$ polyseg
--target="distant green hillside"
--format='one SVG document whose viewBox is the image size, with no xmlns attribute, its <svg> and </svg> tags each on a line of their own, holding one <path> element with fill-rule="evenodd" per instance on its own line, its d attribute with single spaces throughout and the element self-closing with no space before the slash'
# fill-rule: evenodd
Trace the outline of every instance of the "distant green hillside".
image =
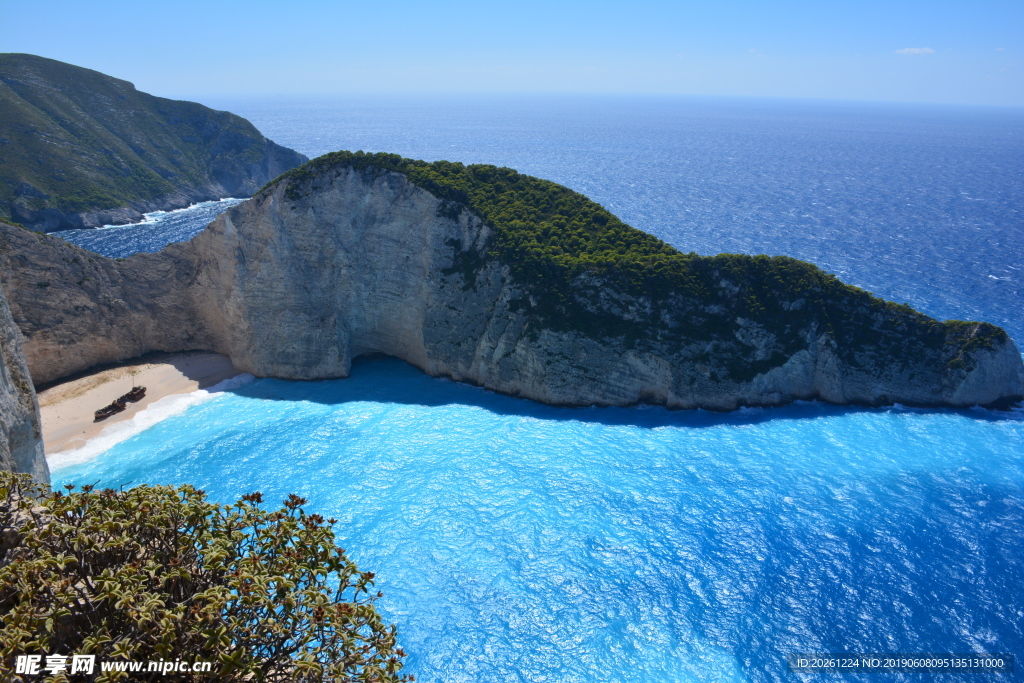
<svg viewBox="0 0 1024 683">
<path fill-rule="evenodd" d="M 231 113 L 216 111 L 196 103 L 164 99 L 137 91 L 132 84 L 91 70 L 32 55 L 0 53 L 0 216 L 46 230 L 88 226 L 106 220 L 123 223 L 141 211 L 182 207 L 194 201 L 231 196 L 247 196 L 274 177 L 306 160 L 302 155 L 267 140 L 250 122 Z M 130 210 L 110 212 L 128 206 Z"/>
</svg>

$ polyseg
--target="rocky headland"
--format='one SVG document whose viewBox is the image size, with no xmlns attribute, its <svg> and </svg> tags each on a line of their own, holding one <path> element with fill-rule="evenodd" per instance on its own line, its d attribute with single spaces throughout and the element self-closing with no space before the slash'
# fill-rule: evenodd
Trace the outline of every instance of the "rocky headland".
<svg viewBox="0 0 1024 683">
<path fill-rule="evenodd" d="M 816 398 L 840 404 L 958 406 L 1005 404 L 1024 396 L 1024 365 L 1015 344 L 1002 329 L 986 323 L 936 320 L 843 283 L 812 265 L 787 258 L 687 255 L 625 224 L 585 197 L 552 183 L 495 167 L 409 161 L 392 155 L 334 153 L 293 170 L 221 216 L 193 240 L 115 262 L 63 241 L 8 225 L 0 226 L 0 278 L 20 330 L 28 367 L 36 383 L 45 383 L 98 364 L 115 362 L 151 351 L 209 350 L 227 354 L 236 368 L 261 376 L 295 379 L 345 378 L 354 357 L 377 352 L 399 357 L 428 373 L 555 405 L 628 405 L 638 403 L 723 410 Z"/>
<path fill-rule="evenodd" d="M 274 177 L 306 161 L 306 157 L 265 138 L 249 121 L 228 112 L 216 111 L 196 103 L 166 99 L 139 92 L 133 84 L 91 70 L 32 55 L 0 53 L 0 216 L 37 230 L 52 231 L 141 221 L 144 212 L 183 208 L 195 202 L 231 197 L 248 197 Z"/>
</svg>

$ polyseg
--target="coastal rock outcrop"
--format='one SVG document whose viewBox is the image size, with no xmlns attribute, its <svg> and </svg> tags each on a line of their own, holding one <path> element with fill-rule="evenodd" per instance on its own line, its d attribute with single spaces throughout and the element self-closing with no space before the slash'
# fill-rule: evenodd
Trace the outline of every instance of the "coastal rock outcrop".
<svg viewBox="0 0 1024 683">
<path fill-rule="evenodd" d="M 1012 340 L 1000 328 L 984 323 L 937 321 L 844 284 L 809 264 L 785 258 L 685 255 L 623 224 L 575 192 L 504 169 L 430 165 L 391 157 L 348 154 L 313 161 L 220 216 L 194 240 L 116 263 L 54 239 L 7 227 L 0 234 L 0 266 L 34 379 L 42 383 L 90 366 L 158 350 L 208 349 L 228 354 L 237 368 L 265 377 L 315 379 L 347 376 L 354 357 L 375 352 L 396 356 L 432 374 L 551 404 L 571 405 L 651 403 L 676 408 L 729 409 L 783 404 L 798 399 L 820 399 L 836 403 L 968 406 L 1006 403 L 1024 395 L 1024 365 Z M 527 215 L 508 197 L 541 197 L 538 193 L 554 196 L 555 219 Z M 566 226 L 566 244 L 586 255 L 587 239 L 604 251 L 571 261 L 552 232 Z M 591 223 L 571 233 L 579 214 Z"/>
<path fill-rule="evenodd" d="M 194 277 L 191 262 L 165 251 L 160 254 L 138 254 L 126 260 L 108 259 L 57 237 L 0 222 L 0 284 L 7 293 L 11 312 L 21 334 L 22 348 L 33 382 L 38 386 L 93 366 L 142 355 L 147 352 L 213 348 L 214 340 L 200 332 L 192 307 L 188 283 Z"/>
<path fill-rule="evenodd" d="M 37 230 L 52 231 L 141 221 L 145 212 L 183 208 L 195 202 L 232 197 L 247 197 L 273 178 L 307 160 L 303 155 L 272 142 L 242 117 L 193 103 L 156 97 L 138 91 L 131 83 L 83 68 L 32 55 L 0 53 L 0 218 L 8 218 Z"/>
<path fill-rule="evenodd" d="M 10 313 L 6 298 L 0 287 L 0 470 L 28 473 L 38 482 L 49 484 L 49 471 L 44 455 L 39 409 L 37 399 L 21 349 L 18 332 Z"/>
</svg>

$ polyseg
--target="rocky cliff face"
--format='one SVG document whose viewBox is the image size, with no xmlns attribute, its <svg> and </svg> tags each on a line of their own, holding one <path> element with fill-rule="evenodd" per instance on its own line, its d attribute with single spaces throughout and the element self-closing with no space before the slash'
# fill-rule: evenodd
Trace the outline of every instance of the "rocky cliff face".
<svg viewBox="0 0 1024 683">
<path fill-rule="evenodd" d="M 243 118 L 194 103 L 159 98 L 138 91 L 129 83 L 94 71 L 31 55 L 0 54 L 0 218 L 7 217 L 37 230 L 51 231 L 140 221 L 144 212 L 182 208 L 195 202 L 230 197 L 246 197 L 282 173 L 306 161 L 304 156 L 270 141 Z"/>
<path fill-rule="evenodd" d="M 31 474 L 34 480 L 49 484 L 49 472 L 44 454 L 38 403 L 21 350 L 17 329 L 11 317 L 6 298 L 0 287 L 0 469 Z"/>
<path fill-rule="evenodd" d="M 828 308 L 811 308 L 810 295 L 787 294 L 776 304 L 787 322 L 783 330 L 775 313 L 738 315 L 732 307 L 746 285 L 714 259 L 699 262 L 707 295 L 699 299 L 672 292 L 658 296 L 625 288 L 614 270 L 585 272 L 574 279 L 570 307 L 602 325 L 562 324 L 540 316 L 546 293 L 516 278 L 502 260 L 488 256 L 494 230 L 474 212 L 441 199 L 396 171 L 342 166 L 307 178 L 280 182 L 224 214 L 190 242 L 115 263 L 65 243 L 11 227 L 0 232 L 0 266 L 34 379 L 41 383 L 97 363 L 119 360 L 151 350 L 211 349 L 228 354 L 237 368 L 262 376 L 309 380 L 347 376 L 353 357 L 376 352 L 400 357 L 427 372 L 554 405 L 625 405 L 644 402 L 679 408 L 729 409 L 782 404 L 797 399 L 821 399 L 838 403 L 948 405 L 992 404 L 1024 395 L 1024 365 L 1014 344 L 1000 329 L 981 323 L 938 323 L 907 308 L 883 303 L 856 289 L 829 284 Z M 747 258 L 751 274 L 768 263 Z"/>
<path fill-rule="evenodd" d="M 306 379 L 347 376 L 352 357 L 376 351 L 400 357 L 429 373 L 548 403 L 569 405 L 653 403 L 681 408 L 733 409 L 741 405 L 777 405 L 796 399 L 819 398 L 837 403 L 962 405 L 985 404 L 1024 394 L 1024 364 L 1008 336 L 970 351 L 970 357 L 956 363 L 966 344 L 959 339 L 930 351 L 910 343 L 909 355 L 853 362 L 821 319 L 796 332 L 803 343 L 782 362 L 748 378 L 733 378 L 715 359 L 726 342 L 742 350 L 749 366 L 773 355 L 774 334 L 754 320 L 733 319 L 728 340 L 696 334 L 673 336 L 651 327 L 643 337 L 597 335 L 539 325 L 530 298 L 544 295 L 518 284 L 501 262 L 484 259 L 490 229 L 467 209 L 455 215 L 441 201 L 400 174 L 345 168 L 315 180 L 306 195 L 290 201 L 286 182 L 221 217 L 191 244 L 197 277 L 196 291 L 219 293 L 202 306 L 202 318 L 238 367 L 262 376 Z M 618 318 L 642 320 L 652 301 L 617 290 L 613 276 L 580 277 L 576 289 L 595 317 L 612 311 Z M 891 311 L 864 314 L 878 324 L 900 328 Z M 454 261 L 477 255 L 480 265 L 467 274 Z M 683 311 L 693 303 L 674 300 L 665 309 Z M 980 327 L 955 330 L 967 338 Z M 867 357 L 876 349 L 859 350 Z"/>
<path fill-rule="evenodd" d="M 61 239 L 0 222 L 0 283 L 7 293 L 12 315 L 20 330 L 24 355 L 34 383 L 40 385 L 94 365 L 126 359 L 155 350 L 171 351 L 214 347 L 214 340 L 200 332 L 190 301 L 189 283 L 195 276 L 190 260 L 172 256 L 167 250 L 158 254 L 140 254 L 123 261 L 106 258 Z"/>
</svg>

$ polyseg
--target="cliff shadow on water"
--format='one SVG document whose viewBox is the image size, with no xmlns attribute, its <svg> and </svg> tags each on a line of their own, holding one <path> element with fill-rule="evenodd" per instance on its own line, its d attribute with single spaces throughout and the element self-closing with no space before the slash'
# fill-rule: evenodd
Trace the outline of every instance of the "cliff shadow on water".
<svg viewBox="0 0 1024 683">
<path fill-rule="evenodd" d="M 329 405 L 364 402 L 396 404 L 431 408 L 452 405 L 471 406 L 499 416 L 515 416 L 540 420 L 590 423 L 611 426 L 628 426 L 646 429 L 669 427 L 693 429 L 711 428 L 725 425 L 748 426 L 776 421 L 839 417 L 861 413 L 883 414 L 888 412 L 945 415 L 957 415 L 981 422 L 1001 422 L 1009 420 L 1024 420 L 1024 409 L 996 410 L 977 407 L 965 409 L 896 406 L 876 407 L 839 405 L 818 401 L 797 401 L 787 406 L 762 408 L 754 407 L 724 412 L 702 410 L 677 410 L 655 405 L 570 407 L 546 405 L 533 400 L 509 396 L 462 382 L 432 377 L 400 359 L 382 354 L 359 356 L 353 362 L 350 377 L 338 380 L 298 381 L 268 379 L 225 390 L 225 392 L 252 399 L 291 402 L 303 401 Z"/>
</svg>

